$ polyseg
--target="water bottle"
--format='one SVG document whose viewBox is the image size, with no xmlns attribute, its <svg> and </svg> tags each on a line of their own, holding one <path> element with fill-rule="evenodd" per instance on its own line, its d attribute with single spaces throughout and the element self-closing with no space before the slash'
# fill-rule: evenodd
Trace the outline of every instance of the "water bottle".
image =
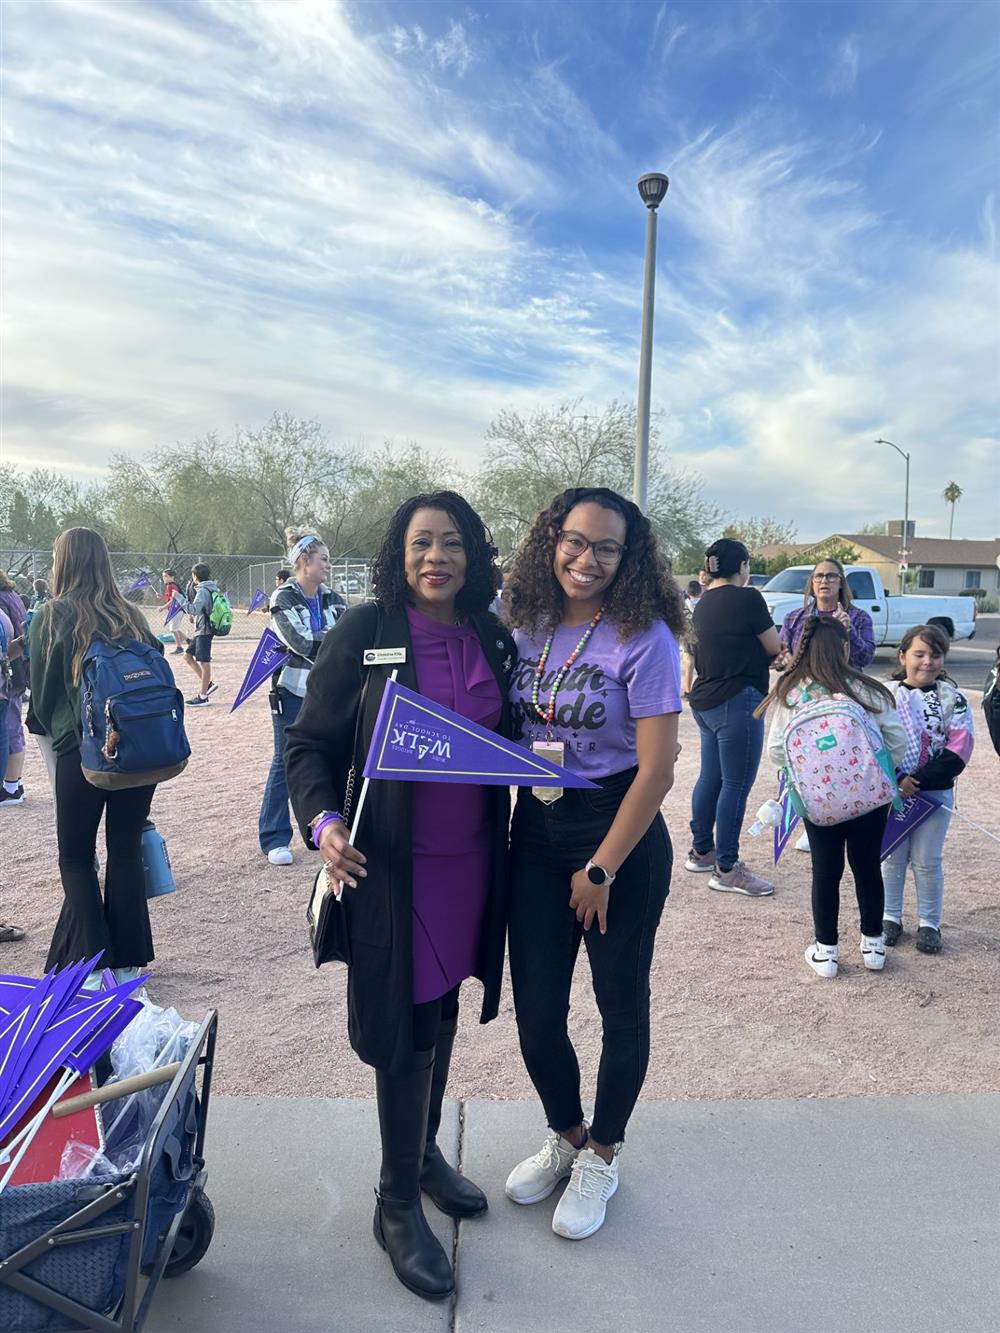
<svg viewBox="0 0 1000 1333">
<path fill-rule="evenodd" d="M 165 842 L 152 821 L 147 820 L 144 826 L 141 841 L 141 850 L 146 894 L 147 900 L 176 891 L 176 886 L 172 874 Z"/>
<path fill-rule="evenodd" d="M 757 837 L 767 828 L 775 828 L 781 823 L 783 812 L 781 804 L 776 799 L 770 799 L 761 806 L 756 814 L 754 822 L 748 830 L 751 836 Z"/>
</svg>

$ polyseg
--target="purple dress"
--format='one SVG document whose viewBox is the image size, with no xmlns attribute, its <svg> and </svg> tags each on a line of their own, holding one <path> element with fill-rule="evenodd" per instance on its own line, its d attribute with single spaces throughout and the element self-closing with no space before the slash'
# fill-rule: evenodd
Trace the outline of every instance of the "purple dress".
<svg viewBox="0 0 1000 1333">
<path fill-rule="evenodd" d="M 412 785 L 413 905 L 413 1001 L 418 1004 L 436 999 L 474 973 L 478 961 L 480 934 L 488 891 L 491 863 L 491 832 L 486 791 L 483 785 L 417 782 Z M 442 624 L 408 609 L 418 689 L 424 695 L 483 726 L 494 728 L 501 716 L 502 694 L 473 627 Z"/>
</svg>

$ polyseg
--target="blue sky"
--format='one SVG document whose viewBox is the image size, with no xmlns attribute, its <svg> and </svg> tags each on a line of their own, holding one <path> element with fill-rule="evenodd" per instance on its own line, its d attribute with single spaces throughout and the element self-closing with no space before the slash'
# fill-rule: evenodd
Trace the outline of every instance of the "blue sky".
<svg viewBox="0 0 1000 1333">
<path fill-rule="evenodd" d="M 732 514 L 776 514 L 813 537 L 901 513 L 902 461 L 873 438 L 883 434 L 913 452 L 911 511 L 923 535 L 946 534 L 945 483 L 962 485 L 955 536 L 1000 534 L 997 461 L 1000 301 L 996 247 L 1000 9 L 993 3 L 340 3 L 336 0 L 197 0 L 193 3 L 8 3 L 4 28 L 4 457 L 95 476 L 113 449 L 143 448 L 262 421 L 277 409 L 320 419 L 335 440 L 415 439 L 473 466 L 482 456 L 482 432 L 498 410 L 579 401 L 581 413 L 636 394 L 644 213 L 634 183 L 643 170 L 666 170 L 672 181 L 660 218 L 653 407 L 678 464 L 701 472 L 709 495 Z"/>
</svg>

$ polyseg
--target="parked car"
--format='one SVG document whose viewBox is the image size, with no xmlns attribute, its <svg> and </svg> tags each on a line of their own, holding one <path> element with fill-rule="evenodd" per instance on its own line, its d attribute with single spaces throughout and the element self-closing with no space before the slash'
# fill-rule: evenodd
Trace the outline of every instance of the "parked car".
<svg viewBox="0 0 1000 1333">
<path fill-rule="evenodd" d="M 848 565 L 844 569 L 854 602 L 872 617 L 876 646 L 897 646 L 907 629 L 916 624 L 935 624 L 941 626 L 953 640 L 970 639 L 975 635 L 977 610 L 974 598 L 896 594 L 886 591 L 878 572 L 870 566 Z M 780 626 L 786 615 L 802 606 L 804 594 L 813 565 L 788 567 L 770 579 L 761 591 L 776 625 Z"/>
</svg>

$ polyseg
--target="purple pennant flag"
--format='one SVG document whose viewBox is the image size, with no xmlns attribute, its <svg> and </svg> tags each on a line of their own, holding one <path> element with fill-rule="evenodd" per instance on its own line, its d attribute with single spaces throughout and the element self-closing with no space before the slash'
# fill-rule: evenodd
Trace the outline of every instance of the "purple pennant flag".
<svg viewBox="0 0 1000 1333">
<path fill-rule="evenodd" d="M 114 991 L 99 993 L 88 1003 L 73 1005 L 63 1016 L 47 1027 L 14 1088 L 8 1090 L 0 1107 L 0 1139 L 23 1116 L 53 1073 L 62 1067 L 71 1066 L 72 1058 L 90 1055 L 100 1047 L 100 1040 L 109 1036 L 108 1046 L 120 1030 L 116 1025 L 122 1016 L 123 1007 L 128 1011 L 130 1020 L 138 1010 L 127 998 L 129 992 L 141 985 L 145 978 L 137 978 L 116 987 Z"/>
<path fill-rule="evenodd" d="M 774 829 L 774 862 L 777 863 L 799 821 L 799 817 L 792 804 L 790 793 L 782 773 L 780 780 L 777 799 L 782 808 L 782 819 Z"/>
<path fill-rule="evenodd" d="M 149 576 L 143 573 L 131 583 L 126 591 L 129 593 L 152 586 Z"/>
<path fill-rule="evenodd" d="M 168 625 L 174 617 L 181 613 L 182 607 L 180 603 L 173 599 L 168 607 L 164 622 L 164 626 Z"/>
<path fill-rule="evenodd" d="M 392 680 L 386 683 L 363 774 L 366 778 L 422 781 L 594 789 L 594 783 L 555 764 Z"/>
<path fill-rule="evenodd" d="M 927 795 L 920 792 L 909 798 L 904 798 L 901 810 L 891 809 L 887 822 L 881 847 L 881 857 L 883 861 L 924 822 L 940 807 L 939 802 Z"/>
<path fill-rule="evenodd" d="M 259 608 L 267 599 L 264 590 L 259 589 L 254 593 L 248 608 L 248 614 L 251 614 Z"/>
<path fill-rule="evenodd" d="M 241 705 L 267 679 L 279 668 L 283 665 L 289 656 L 289 651 L 274 632 L 266 627 L 256 647 L 248 669 L 231 708 L 231 712 Z"/>
</svg>

